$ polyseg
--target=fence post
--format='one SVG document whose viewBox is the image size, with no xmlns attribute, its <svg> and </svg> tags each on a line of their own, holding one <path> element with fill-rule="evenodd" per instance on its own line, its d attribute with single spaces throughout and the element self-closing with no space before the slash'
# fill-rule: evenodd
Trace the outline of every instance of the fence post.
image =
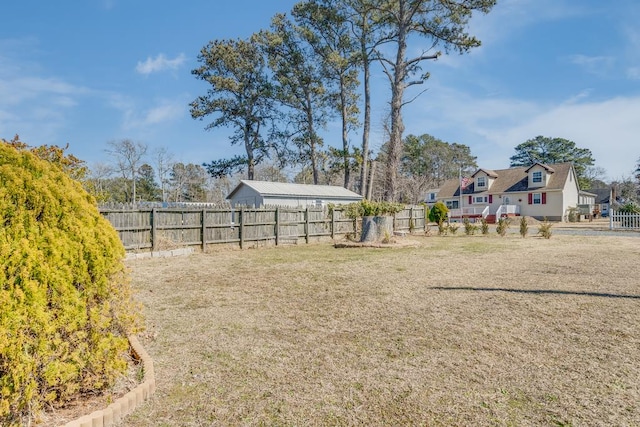
<svg viewBox="0 0 640 427">
<path fill-rule="evenodd" d="M 241 207 L 240 212 L 239 236 L 240 242 L 239 241 L 240 246 L 240 249 L 243 249 L 244 243 L 243 238 L 244 240 L 244 217 L 245 219 L 244 211 L 244 207 Z"/>
<path fill-rule="evenodd" d="M 152 252 L 158 251 L 157 250 L 157 219 L 156 221 L 157 210 L 156 208 L 152 208 L 150 221 L 151 223 L 151 234 Z"/>
<path fill-rule="evenodd" d="M 206 252 L 206 208 L 203 208 L 201 215 L 201 235 L 202 253 Z"/>
<path fill-rule="evenodd" d="M 277 247 L 279 244 L 279 238 L 280 232 L 279 234 L 280 222 L 280 211 L 279 207 L 276 207 L 275 214 L 275 243 Z"/>
<path fill-rule="evenodd" d="M 613 209 L 609 208 L 609 224 L 610 230 L 613 230 L 613 217 L 614 213 Z"/>
<path fill-rule="evenodd" d="M 415 229 L 413 210 L 413 206 L 411 206 L 409 210 L 409 232 L 412 233 L 413 233 L 414 227 Z"/>
<path fill-rule="evenodd" d="M 332 240 L 335 239 L 335 213 L 336 209 L 334 208 L 335 209 L 331 209 L 331 236 Z"/>
<path fill-rule="evenodd" d="M 305 212 L 305 241 L 308 245 L 309 241 L 309 206 L 307 206 Z"/>
</svg>

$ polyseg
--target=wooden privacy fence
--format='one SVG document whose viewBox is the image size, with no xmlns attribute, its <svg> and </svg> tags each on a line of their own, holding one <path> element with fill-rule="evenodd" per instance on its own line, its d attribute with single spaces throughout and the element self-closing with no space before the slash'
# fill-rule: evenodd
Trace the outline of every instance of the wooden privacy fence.
<svg viewBox="0 0 640 427">
<path fill-rule="evenodd" d="M 611 210 L 609 215 L 610 223 L 610 229 L 619 229 L 636 230 L 640 230 L 640 214 L 618 212 Z"/>
<path fill-rule="evenodd" d="M 357 222 L 345 216 L 341 209 L 325 210 L 315 208 L 299 209 L 274 207 L 270 208 L 247 209 L 173 208 L 139 208 L 123 209 L 101 208 L 100 212 L 115 228 L 126 250 L 149 249 L 153 251 L 182 246 L 200 246 L 204 251 L 209 244 L 237 244 L 242 248 L 251 242 L 272 242 L 277 245 L 298 242 L 303 239 L 307 244 L 314 238 L 343 236 L 347 234 L 356 234 L 359 226 Z M 424 206 L 409 207 L 394 216 L 394 231 L 425 230 Z"/>
</svg>

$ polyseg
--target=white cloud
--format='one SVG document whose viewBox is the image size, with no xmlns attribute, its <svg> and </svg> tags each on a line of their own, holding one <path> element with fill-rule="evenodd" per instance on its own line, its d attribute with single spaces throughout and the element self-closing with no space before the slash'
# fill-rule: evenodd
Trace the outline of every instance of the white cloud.
<svg viewBox="0 0 640 427">
<path fill-rule="evenodd" d="M 68 124 L 68 118 L 66 114 L 79 104 L 83 98 L 92 93 L 92 91 L 84 87 L 74 85 L 57 78 L 48 77 L 24 76 L 20 73 L 4 71 L 0 84 L 0 129 L 3 133 L 0 137 L 7 138 L 18 132 L 24 140 L 43 143 L 57 140 L 58 132 Z"/>
<path fill-rule="evenodd" d="M 13 104 L 19 104 L 27 100 L 36 99 L 42 100 L 42 98 L 51 95 L 57 95 L 69 97 L 85 94 L 89 92 L 86 88 L 75 86 L 58 79 L 52 78 L 28 77 L 22 77 L 12 78 L 10 77 L 0 83 L 0 103 Z"/>
<path fill-rule="evenodd" d="M 145 75 L 166 70 L 177 70 L 186 60 L 186 56 L 182 53 L 173 59 L 168 59 L 164 54 L 160 54 L 153 58 L 149 57 L 143 62 L 137 62 L 136 71 L 141 74 Z"/>
<path fill-rule="evenodd" d="M 626 74 L 629 79 L 634 80 L 640 80 L 640 67 L 629 67 Z"/>
<path fill-rule="evenodd" d="M 185 114 L 186 109 L 184 100 L 183 99 L 173 102 L 161 101 L 159 105 L 153 107 L 139 113 L 131 104 L 125 101 L 121 101 L 120 109 L 124 112 L 125 119 L 123 126 L 124 130 L 141 129 L 148 128 L 177 120 Z"/>
<path fill-rule="evenodd" d="M 595 100 L 588 89 L 560 102 L 525 100 L 511 98 L 487 97 L 460 92 L 449 88 L 438 87 L 425 98 L 421 98 L 417 105 L 408 109 L 405 113 L 407 133 L 419 134 L 428 133 L 449 142 L 458 142 L 470 146 L 473 155 L 478 156 L 479 166 L 496 169 L 506 168 L 517 145 L 536 136 L 561 137 L 574 141 L 578 147 L 590 149 L 596 161 L 596 166 L 603 167 L 611 179 L 629 176 L 640 156 L 640 146 L 638 140 L 640 133 L 640 95 L 614 97 Z"/>
<path fill-rule="evenodd" d="M 161 123 L 173 120 L 183 115 L 185 110 L 185 105 L 181 103 L 179 104 L 169 104 L 163 105 L 150 109 L 146 114 L 143 123 L 146 125 L 152 125 Z"/>
<path fill-rule="evenodd" d="M 477 130 L 484 133 L 487 139 L 502 148 L 512 147 L 538 135 L 566 138 L 575 142 L 578 147 L 590 149 L 596 161 L 596 166 L 604 167 L 611 179 L 628 175 L 633 168 L 635 160 L 640 156 L 640 148 L 636 142 L 640 131 L 640 97 L 618 97 L 602 101 L 564 103 L 560 105 L 546 107 L 540 104 L 536 113 L 522 118 L 522 123 L 491 127 Z M 508 155 L 514 154 L 512 149 Z"/>
<path fill-rule="evenodd" d="M 573 2 L 568 2 L 561 0 L 502 0 L 497 3 L 489 14 L 474 16 L 470 22 L 470 33 L 477 36 L 485 45 L 494 44 L 499 41 L 509 40 L 514 33 L 526 31 L 528 27 L 541 22 L 553 21 L 586 13 L 581 7 Z"/>
<path fill-rule="evenodd" d="M 602 76 L 606 75 L 613 67 L 615 60 L 613 57 L 607 56 L 588 56 L 579 54 L 569 56 L 569 61 L 574 64 L 584 68 L 588 72 L 595 75 Z"/>
</svg>

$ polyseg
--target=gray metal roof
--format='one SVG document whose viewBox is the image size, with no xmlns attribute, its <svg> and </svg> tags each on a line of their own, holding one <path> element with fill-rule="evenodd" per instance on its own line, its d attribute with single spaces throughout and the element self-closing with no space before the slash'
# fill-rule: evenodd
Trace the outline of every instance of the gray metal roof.
<svg viewBox="0 0 640 427">
<path fill-rule="evenodd" d="M 287 183 L 262 181 L 242 180 L 240 183 L 227 197 L 228 200 L 236 193 L 241 186 L 247 186 L 253 189 L 262 195 L 273 196 L 282 196 L 328 198 L 362 199 L 362 196 L 354 192 L 339 186 L 319 185 L 314 185 Z"/>
</svg>

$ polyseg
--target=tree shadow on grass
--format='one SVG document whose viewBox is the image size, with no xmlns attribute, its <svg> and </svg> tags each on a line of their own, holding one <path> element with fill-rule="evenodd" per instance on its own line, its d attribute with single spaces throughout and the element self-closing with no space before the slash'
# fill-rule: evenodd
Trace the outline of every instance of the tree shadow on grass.
<svg viewBox="0 0 640 427">
<path fill-rule="evenodd" d="M 640 299 L 640 295 L 630 295 L 593 292 L 573 291 L 555 290 L 533 289 L 523 289 L 501 288 L 477 287 L 446 287 L 439 286 L 435 287 L 430 287 L 429 289 L 437 290 L 468 291 L 491 292 L 504 292 L 530 294 L 548 294 L 569 295 L 586 296 L 612 298 L 635 299 Z"/>
</svg>

